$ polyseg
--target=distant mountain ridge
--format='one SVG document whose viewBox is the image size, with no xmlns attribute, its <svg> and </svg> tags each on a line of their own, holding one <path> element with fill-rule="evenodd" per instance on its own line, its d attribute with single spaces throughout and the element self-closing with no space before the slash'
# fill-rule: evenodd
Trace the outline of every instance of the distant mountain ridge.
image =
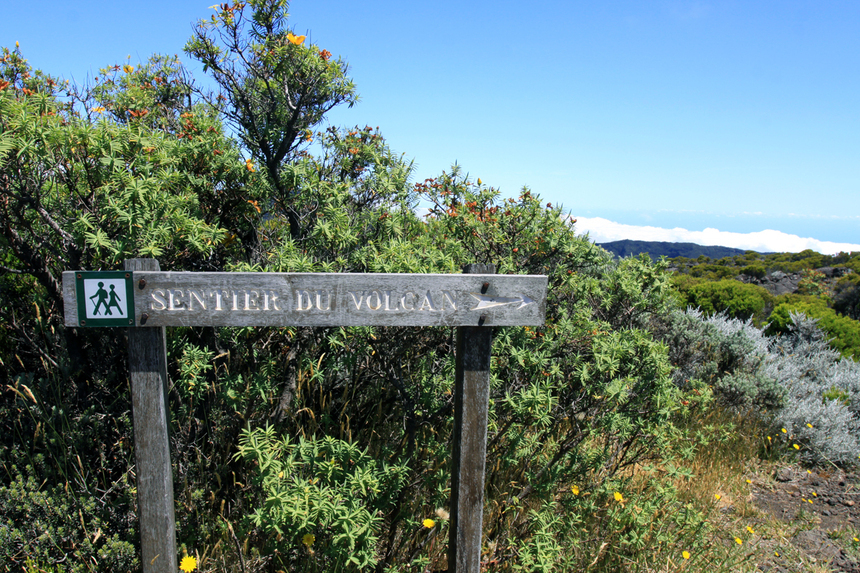
<svg viewBox="0 0 860 573">
<path fill-rule="evenodd" d="M 670 258 L 679 257 L 696 258 L 702 255 L 714 259 L 746 254 L 747 250 L 718 246 L 704 246 L 693 243 L 624 240 L 597 244 L 601 247 L 621 258 L 646 253 L 655 261 L 662 256 Z"/>
</svg>

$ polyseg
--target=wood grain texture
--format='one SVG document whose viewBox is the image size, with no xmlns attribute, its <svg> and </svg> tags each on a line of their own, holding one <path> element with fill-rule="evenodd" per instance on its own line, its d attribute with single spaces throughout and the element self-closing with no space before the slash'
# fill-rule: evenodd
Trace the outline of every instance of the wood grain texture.
<svg viewBox="0 0 860 573">
<path fill-rule="evenodd" d="M 363 325 L 400 326 L 525 325 L 544 324 L 547 277 L 522 275 L 490 276 L 387 274 L 262 273 L 135 273 L 135 285 L 145 280 L 145 286 L 135 289 L 135 312 L 139 325 L 143 314 L 148 314 L 145 326 L 359 326 Z"/>
<path fill-rule="evenodd" d="M 134 275 L 135 319 L 138 326 L 478 326 L 540 325 L 544 323 L 547 277 L 536 275 L 481 275 L 321 273 L 201 273 L 136 271 Z M 64 273 L 64 294 L 67 326 L 77 326 L 75 311 L 74 273 Z"/>
<path fill-rule="evenodd" d="M 489 399 L 492 328 L 468 326 L 457 328 L 454 400 L 454 428 L 452 462 L 452 475 L 448 567 L 449 573 L 480 573 L 488 410 Z M 490 265 L 468 265 L 463 273 L 492 273 L 495 269 Z"/>
<path fill-rule="evenodd" d="M 62 287 L 64 303 L 64 324 L 68 327 L 78 327 L 77 301 L 75 277 L 75 271 L 64 271 L 62 274 Z"/>
<path fill-rule="evenodd" d="M 129 366 L 131 382 L 139 515 L 141 538 L 141 553 L 143 573 L 177 573 L 177 557 L 172 473 L 167 422 L 167 366 L 164 328 L 128 328 L 129 348 Z M 125 270 L 158 270 L 158 261 L 151 259 L 133 259 L 125 261 Z"/>
</svg>

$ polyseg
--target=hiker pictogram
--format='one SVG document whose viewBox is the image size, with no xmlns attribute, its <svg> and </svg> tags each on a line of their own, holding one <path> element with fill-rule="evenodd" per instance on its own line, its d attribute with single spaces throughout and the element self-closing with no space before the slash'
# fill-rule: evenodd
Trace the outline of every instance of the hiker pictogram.
<svg viewBox="0 0 860 573">
<path fill-rule="evenodd" d="M 106 311 L 108 315 L 113 315 L 110 311 L 111 308 L 115 307 L 120 315 L 124 314 L 120 305 L 121 300 L 116 292 L 116 287 L 113 283 L 110 286 L 110 293 L 108 294 L 109 300 Z"/>
<path fill-rule="evenodd" d="M 98 316 L 100 307 L 104 304 L 105 310 L 105 314 L 111 315 L 110 308 L 108 304 L 108 294 L 104 287 L 104 282 L 98 282 L 98 290 L 94 295 L 90 296 L 90 300 L 97 299 L 95 302 L 95 307 L 93 312 L 93 316 Z"/>
<path fill-rule="evenodd" d="M 88 298 L 95 304 L 92 317 L 99 316 L 99 310 L 103 305 L 104 309 L 104 316 L 113 316 L 111 309 L 115 308 L 120 316 L 124 315 L 121 304 L 122 300 L 116 290 L 116 284 L 109 284 L 110 292 L 105 289 L 105 283 L 100 281 L 96 292 Z"/>
<path fill-rule="evenodd" d="M 133 292 L 130 287 L 130 274 L 113 271 L 95 271 L 91 272 L 77 271 L 76 275 L 79 300 L 78 301 L 79 320 L 84 322 L 80 325 L 125 326 L 129 326 L 128 320 L 132 317 Z"/>
</svg>

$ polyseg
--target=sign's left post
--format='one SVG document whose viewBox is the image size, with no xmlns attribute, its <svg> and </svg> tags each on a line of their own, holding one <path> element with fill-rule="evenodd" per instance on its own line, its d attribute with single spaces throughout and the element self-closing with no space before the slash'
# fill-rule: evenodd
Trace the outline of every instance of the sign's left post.
<svg viewBox="0 0 860 573">
<path fill-rule="evenodd" d="M 78 271 L 64 273 L 64 295 L 68 326 L 93 327 L 128 327 L 128 353 L 132 398 L 139 522 L 141 538 L 142 569 L 144 573 L 177 573 L 177 558 L 172 469 L 169 448 L 167 402 L 167 370 L 165 327 L 138 327 L 134 309 L 134 271 L 160 271 L 159 261 L 152 259 L 131 259 L 125 261 L 124 271 Z"/>
<path fill-rule="evenodd" d="M 141 548 L 142 564 L 144 573 L 177 573 L 177 559 L 172 470 L 169 450 L 166 347 L 164 327 L 136 328 L 128 328 L 129 363 L 137 472 L 138 503 L 140 516 Z M 131 259 L 125 261 L 125 271 L 161 270 L 156 259 Z M 131 320 L 136 320 L 132 313 Z"/>
</svg>

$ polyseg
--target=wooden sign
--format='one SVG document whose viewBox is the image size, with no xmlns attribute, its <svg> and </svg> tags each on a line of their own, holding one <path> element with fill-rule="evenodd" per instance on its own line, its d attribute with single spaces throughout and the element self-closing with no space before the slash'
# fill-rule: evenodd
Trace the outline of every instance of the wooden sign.
<svg viewBox="0 0 860 573">
<path fill-rule="evenodd" d="M 129 328 L 129 367 L 131 378 L 142 548 L 143 573 L 176 573 L 175 521 L 167 421 L 167 371 L 164 326 L 457 326 L 452 484 L 448 571 L 452 573 L 480 573 L 483 498 L 492 339 L 492 326 L 543 325 L 545 318 L 547 276 L 530 275 L 495 275 L 494 265 L 467 265 L 463 274 L 249 273 L 161 272 L 157 261 L 149 259 L 125 260 L 125 271 L 69 271 L 62 273 L 66 327 L 125 326 Z"/>
<path fill-rule="evenodd" d="M 135 271 L 130 279 L 133 293 L 133 318 L 135 326 L 472 326 L 540 325 L 544 323 L 547 277 L 531 275 L 447 274 L 275 273 L 210 273 Z M 64 292 L 67 326 L 100 326 L 98 322 L 83 320 L 78 309 L 81 303 L 80 289 L 71 288 L 80 272 L 64 272 Z"/>
</svg>

